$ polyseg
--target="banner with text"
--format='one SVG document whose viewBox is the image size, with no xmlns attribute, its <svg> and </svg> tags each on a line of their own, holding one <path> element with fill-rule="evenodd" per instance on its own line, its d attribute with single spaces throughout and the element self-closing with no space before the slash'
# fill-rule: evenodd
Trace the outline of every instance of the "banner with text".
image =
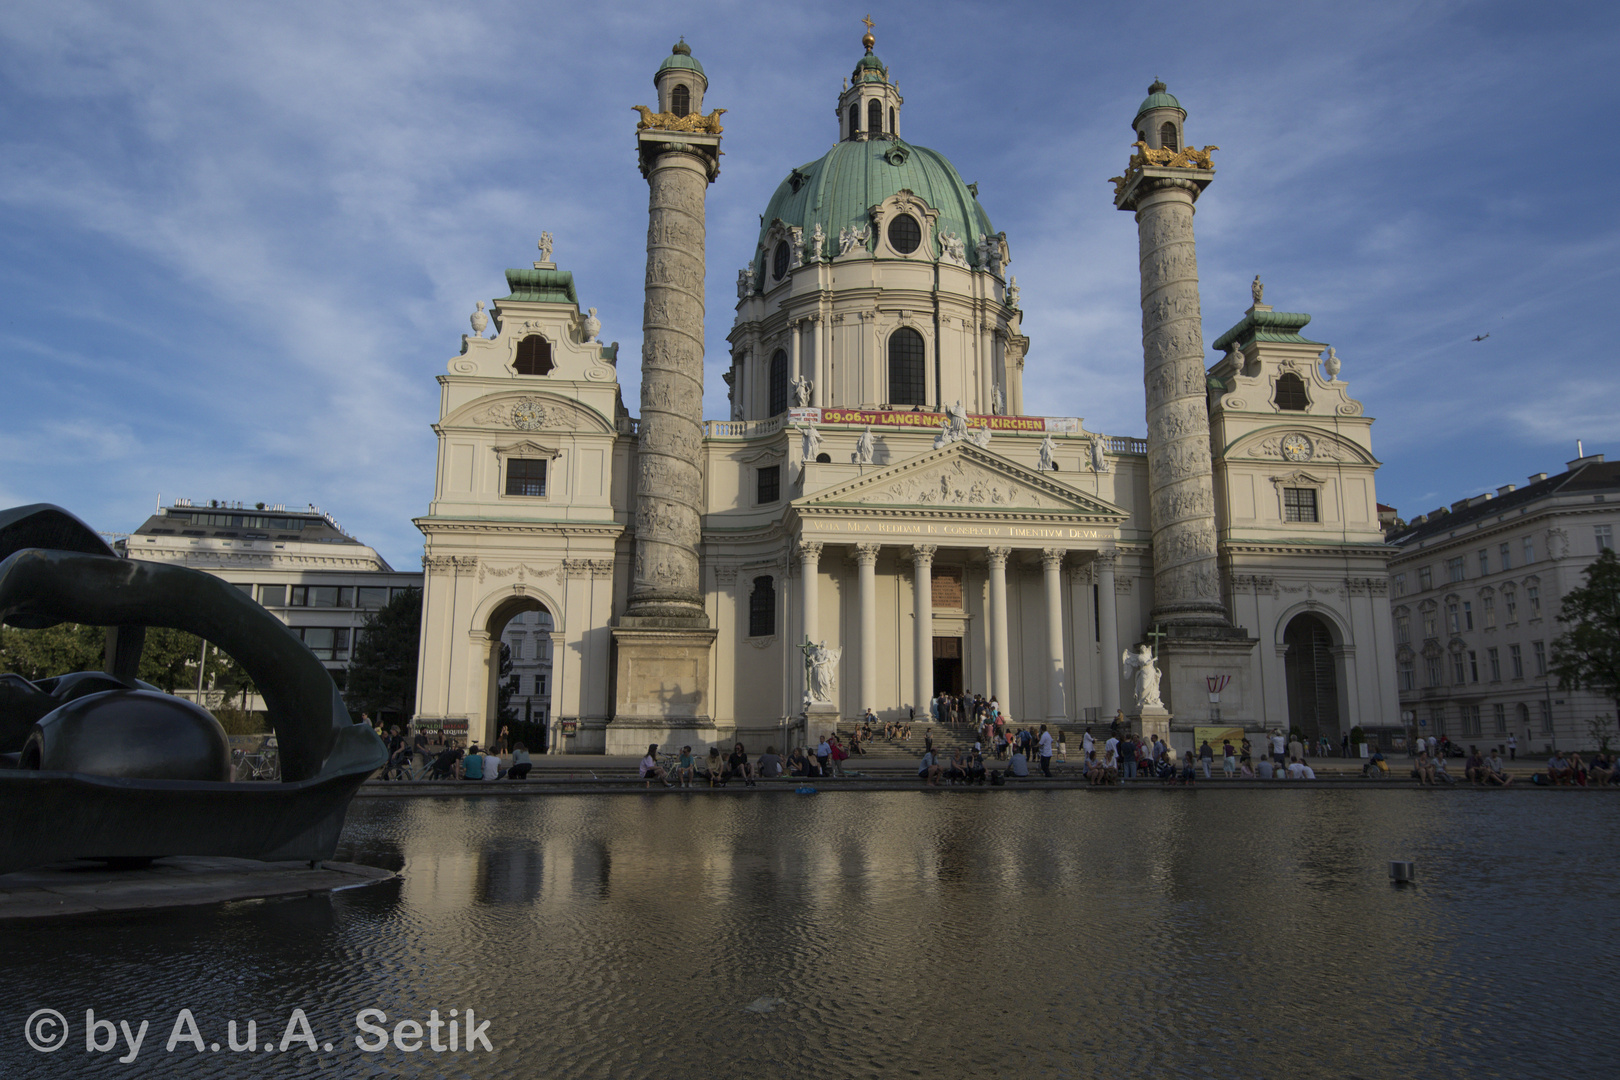
<svg viewBox="0 0 1620 1080">
<path fill-rule="evenodd" d="M 937 429 L 948 419 L 944 413 L 919 411 L 912 412 L 834 408 L 793 408 L 788 419 L 794 424 L 815 423 L 881 427 L 902 427 Z M 1079 418 L 994 415 L 968 415 L 968 425 L 972 430 L 987 427 L 994 432 L 1059 432 L 1078 433 L 1081 428 Z"/>
</svg>

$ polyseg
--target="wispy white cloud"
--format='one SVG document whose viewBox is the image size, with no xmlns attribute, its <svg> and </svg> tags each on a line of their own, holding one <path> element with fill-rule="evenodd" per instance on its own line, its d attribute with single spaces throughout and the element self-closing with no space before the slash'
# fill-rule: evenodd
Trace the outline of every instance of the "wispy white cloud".
<svg viewBox="0 0 1620 1080">
<path fill-rule="evenodd" d="M 753 254 L 759 214 L 779 178 L 832 143 L 837 86 L 859 52 L 853 20 L 731 2 L 675 9 L 643 2 L 586 10 L 560 5 L 98 3 L 18 0 L 0 13 L 0 287 L 0 455 L 6 499 L 59 498 L 107 528 L 134 525 L 157 492 L 322 504 L 402 566 L 420 546 L 410 522 L 431 496 L 436 385 L 475 300 L 502 294 L 502 268 L 527 264 L 542 227 L 621 350 L 626 402 L 636 402 L 646 191 L 634 165 L 631 105 L 651 99 L 650 73 L 680 33 L 709 68 L 711 104 L 727 108 L 727 157 L 709 199 L 709 414 L 722 415 L 732 271 Z M 1131 115 L 1150 78 L 1163 76 L 1189 109 L 1189 135 L 1224 148 L 1198 216 L 1207 340 L 1239 318 L 1255 271 L 1277 305 L 1313 312 L 1311 333 L 1337 344 L 1353 389 L 1376 417 L 1384 502 L 1544 468 L 1577 426 L 1591 442 L 1612 439 L 1620 396 L 1605 353 L 1617 241 L 1614 216 L 1591 183 L 1616 156 L 1563 101 L 1574 71 L 1612 68 L 1617 14 L 1604 5 L 1571 5 L 1555 21 L 1487 2 L 1340 6 L 1166 4 L 1144 13 L 1098 6 L 897 3 L 878 15 L 879 51 L 903 86 L 907 137 L 948 154 L 1011 239 L 1032 341 L 1025 400 L 1118 433 L 1143 430 L 1134 223 L 1111 207 L 1106 181 L 1126 157 Z M 1612 111 L 1615 92 L 1600 78 L 1580 87 L 1590 110 Z M 1196 49 L 1144 49 L 1170 26 Z"/>
</svg>

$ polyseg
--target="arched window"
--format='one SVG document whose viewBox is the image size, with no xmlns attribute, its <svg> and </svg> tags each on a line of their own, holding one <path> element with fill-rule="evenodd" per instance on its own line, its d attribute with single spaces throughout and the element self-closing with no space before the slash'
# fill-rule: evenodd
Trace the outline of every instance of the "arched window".
<svg viewBox="0 0 1620 1080">
<path fill-rule="evenodd" d="M 1167 121 L 1161 126 L 1160 133 L 1162 148 L 1172 151 L 1179 151 L 1176 129 L 1173 123 Z"/>
<path fill-rule="evenodd" d="M 925 344 L 921 334 L 909 327 L 901 327 L 890 336 L 888 348 L 889 378 L 888 403 L 894 405 L 923 405 L 926 399 L 925 360 Z"/>
<path fill-rule="evenodd" d="M 538 334 L 531 334 L 520 340 L 517 348 L 515 366 L 517 374 L 529 376 L 547 376 L 554 367 L 550 344 Z"/>
<path fill-rule="evenodd" d="M 875 134 L 883 132 L 883 108 L 881 102 L 874 99 L 868 102 L 867 124 L 868 131 Z"/>
<path fill-rule="evenodd" d="M 1138 141 L 1146 142 L 1146 135 L 1144 130 L 1137 130 Z"/>
<path fill-rule="evenodd" d="M 775 634 L 775 595 L 773 578 L 769 576 L 755 577 L 749 601 L 749 637 L 769 636 Z"/>
<path fill-rule="evenodd" d="M 691 98 L 689 88 L 683 84 L 677 84 L 673 89 L 671 95 L 671 112 L 678 117 L 685 117 L 691 110 Z"/>
<path fill-rule="evenodd" d="M 777 243 L 773 256 L 773 280 L 780 280 L 787 272 L 790 254 L 789 244 L 785 241 Z"/>
<path fill-rule="evenodd" d="M 774 416 L 786 411 L 788 407 L 788 358 L 785 350 L 777 349 L 771 357 L 769 373 L 769 402 L 768 415 Z"/>
<path fill-rule="evenodd" d="M 892 106 L 888 111 L 889 115 L 888 132 L 892 135 L 897 135 L 896 112 Z"/>
<path fill-rule="evenodd" d="M 1284 373 L 1277 379 L 1275 395 L 1275 405 L 1279 410 L 1305 411 L 1309 405 L 1303 382 L 1296 373 Z"/>
<path fill-rule="evenodd" d="M 859 132 L 859 108 L 858 104 L 851 104 L 849 108 L 848 117 L 848 136 L 852 141 Z"/>
</svg>

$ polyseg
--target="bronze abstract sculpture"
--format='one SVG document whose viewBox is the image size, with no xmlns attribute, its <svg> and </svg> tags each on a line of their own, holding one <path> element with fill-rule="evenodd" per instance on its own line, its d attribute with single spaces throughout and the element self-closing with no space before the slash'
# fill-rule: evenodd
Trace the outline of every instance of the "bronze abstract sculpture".
<svg viewBox="0 0 1620 1080">
<path fill-rule="evenodd" d="M 0 511 L 0 623 L 33 630 L 67 622 L 109 627 L 104 669 L 31 682 L 14 674 L 0 675 L 0 860 L 0 872 L 75 858 L 143 861 L 170 855 L 213 855 L 275 860 L 322 860 L 333 855 L 349 801 L 361 782 L 386 761 L 386 749 L 368 725 L 353 722 L 325 666 L 280 621 L 232 585 L 197 570 L 120 558 L 86 524 L 56 506 L 38 504 Z M 207 711 L 135 679 L 147 626 L 176 628 L 201 636 L 230 654 L 254 680 L 280 745 L 282 783 L 232 783 L 224 730 Z"/>
</svg>

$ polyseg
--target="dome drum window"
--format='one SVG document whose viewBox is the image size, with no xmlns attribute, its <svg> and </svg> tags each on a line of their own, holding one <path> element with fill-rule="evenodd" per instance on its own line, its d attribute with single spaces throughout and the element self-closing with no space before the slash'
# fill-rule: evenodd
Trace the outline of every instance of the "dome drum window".
<svg viewBox="0 0 1620 1080">
<path fill-rule="evenodd" d="M 786 411 L 788 407 L 788 390 L 789 386 L 788 367 L 788 357 L 785 350 L 777 349 L 771 357 L 768 375 L 768 390 L 769 396 L 767 416 L 776 416 Z"/>
<path fill-rule="evenodd" d="M 922 336 L 914 328 L 902 326 L 890 336 L 888 344 L 888 403 L 895 406 L 913 406 L 926 404 L 926 345 Z"/>
<path fill-rule="evenodd" d="M 790 250 L 787 241 L 781 241 L 776 245 L 773 255 L 773 280 L 781 280 L 787 272 L 790 259 Z"/>
</svg>

